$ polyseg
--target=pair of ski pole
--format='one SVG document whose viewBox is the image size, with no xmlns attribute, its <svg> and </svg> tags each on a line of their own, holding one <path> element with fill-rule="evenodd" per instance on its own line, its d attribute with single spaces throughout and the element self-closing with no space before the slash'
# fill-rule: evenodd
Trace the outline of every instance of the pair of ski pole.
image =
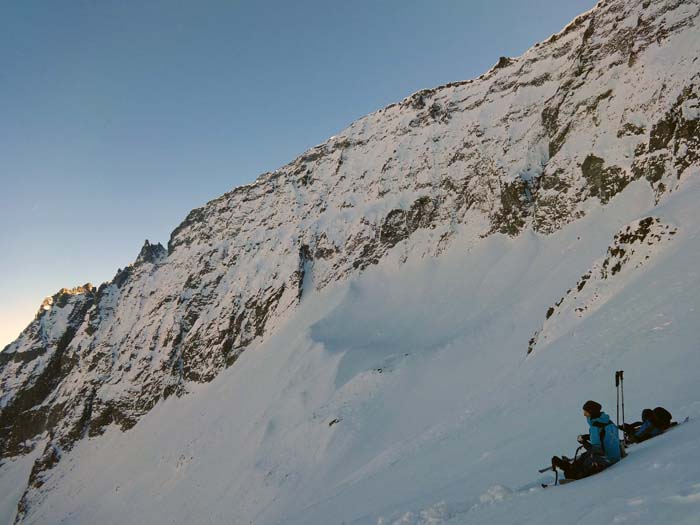
<svg viewBox="0 0 700 525">
<path fill-rule="evenodd" d="M 616 421 L 618 428 L 622 428 L 623 432 L 623 448 L 627 443 L 627 436 L 624 430 L 625 428 L 624 386 L 624 372 L 621 370 L 615 372 L 615 382 L 617 394 L 617 416 Z M 620 402 L 622 406 L 622 427 L 619 426 L 620 420 Z"/>
</svg>

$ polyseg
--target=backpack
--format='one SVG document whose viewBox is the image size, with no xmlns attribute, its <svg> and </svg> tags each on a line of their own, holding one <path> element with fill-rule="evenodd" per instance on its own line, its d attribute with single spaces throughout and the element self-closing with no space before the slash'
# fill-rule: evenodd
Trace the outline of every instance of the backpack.
<svg viewBox="0 0 700 525">
<path fill-rule="evenodd" d="M 607 466 L 620 460 L 622 456 L 622 448 L 619 440 L 617 427 L 610 420 L 606 423 L 600 421 L 594 420 L 590 424 L 598 429 L 599 436 L 597 445 L 591 439 L 591 443 L 600 447 L 600 452 L 605 457 L 608 462 Z M 615 430 L 606 432 L 606 427 L 611 427 Z"/>
<path fill-rule="evenodd" d="M 658 425 L 654 411 L 648 408 L 645 408 L 642 412 L 642 421 L 643 423 L 648 421 L 652 423 L 655 427 L 658 427 Z"/>
<path fill-rule="evenodd" d="M 657 407 L 653 410 L 656 426 L 662 430 L 666 430 L 671 427 L 672 415 L 665 408 L 661 407 Z"/>
</svg>

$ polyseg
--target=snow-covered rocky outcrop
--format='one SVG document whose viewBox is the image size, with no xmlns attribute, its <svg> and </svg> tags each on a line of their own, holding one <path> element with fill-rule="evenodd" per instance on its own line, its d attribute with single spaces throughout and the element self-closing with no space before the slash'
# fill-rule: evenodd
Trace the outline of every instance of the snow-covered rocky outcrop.
<svg viewBox="0 0 700 525">
<path fill-rule="evenodd" d="M 508 266 L 507 275 L 528 273 L 514 258 L 530 254 L 495 248 L 505 259 L 484 257 L 462 271 L 484 279 L 462 290 L 483 300 L 481 309 L 457 322 L 454 312 L 445 311 L 424 333 L 442 332 L 438 341 L 423 334 L 400 344 L 409 351 L 382 352 L 395 343 L 384 330 L 409 332 L 437 311 L 428 306 L 409 321 L 382 327 L 354 312 L 365 308 L 360 295 L 353 303 L 354 280 L 367 271 L 402 271 L 457 251 L 480 253 L 506 242 L 557 243 L 578 223 L 606 231 L 600 213 L 625 218 L 601 245 L 580 253 L 581 259 L 556 281 L 537 274 L 553 290 L 544 296 L 538 319 L 514 316 L 502 329 L 517 326 L 522 357 L 532 333 L 530 361 L 541 357 L 540 347 L 561 335 L 625 286 L 627 274 L 657 252 L 643 243 L 658 236 L 660 250 L 683 226 L 644 219 L 680 191 L 700 170 L 700 3 L 696 0 L 606 0 L 518 58 L 503 58 L 482 77 L 422 91 L 363 118 L 285 166 L 192 211 L 173 232 L 166 248 L 146 242 L 135 262 L 98 288 L 89 285 L 59 292 L 42 305 L 34 321 L 0 355 L 0 452 L 4 460 L 26 456 L 34 461 L 27 488 L 19 504 L 18 522 L 34 511 L 51 521 L 41 504 L 56 485 L 46 482 L 73 450 L 106 432 L 129 430 L 164 399 L 198 391 L 243 357 L 247 348 L 263 345 L 301 314 L 299 304 L 346 282 L 351 284 L 342 315 L 373 327 L 365 343 L 340 342 L 344 324 L 331 316 L 308 326 L 314 344 L 346 350 L 358 346 L 354 360 L 345 363 L 335 385 L 346 399 L 361 373 L 363 387 L 357 396 L 371 396 L 379 375 L 413 358 L 420 348 L 449 345 L 455 322 L 489 327 L 496 320 L 485 315 L 498 301 L 481 290 L 493 266 Z M 244 517 L 253 517 L 255 502 L 262 507 L 272 501 L 246 493 Z M 390 463 L 393 452 L 363 467 L 368 475 Z M 343 423 L 343 416 L 326 405 L 317 407 L 331 423 Z M 398 308 L 421 295 L 409 293 L 386 308 Z M 271 469 L 269 483 L 283 484 L 284 471 Z M 543 320 L 546 306 L 563 298 Z M 494 285 L 504 297 L 514 291 Z M 567 292 L 581 274 L 580 288 Z M 642 237 L 634 237 L 641 227 L 650 230 Z M 628 204 L 635 197 L 650 204 Z M 274 423 L 265 430 L 275 436 Z M 621 252 L 629 244 L 636 251 Z M 275 382 L 261 382 L 274 390 Z"/>
<path fill-rule="evenodd" d="M 660 222 L 659 218 L 649 216 L 635 221 L 616 234 L 605 256 L 594 262 L 592 268 L 579 279 L 574 287 L 567 290 L 566 295 L 548 308 L 542 328 L 536 332 L 529 342 L 528 354 L 534 351 L 537 345 L 546 344 L 567 333 L 584 318 L 595 312 L 610 299 L 615 297 L 620 290 L 629 285 L 629 274 L 642 267 L 647 261 L 666 248 L 666 244 L 677 234 L 677 228 Z"/>
</svg>

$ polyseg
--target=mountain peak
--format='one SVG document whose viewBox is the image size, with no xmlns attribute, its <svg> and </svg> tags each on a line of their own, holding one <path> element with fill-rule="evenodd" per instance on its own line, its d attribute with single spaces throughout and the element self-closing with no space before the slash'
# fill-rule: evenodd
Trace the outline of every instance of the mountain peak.
<svg viewBox="0 0 700 525">
<path fill-rule="evenodd" d="M 55 294 L 44 299 L 41 304 L 39 311 L 39 313 L 50 310 L 54 306 L 64 307 L 71 297 L 78 295 L 82 295 L 93 294 L 97 289 L 89 282 L 73 288 L 62 288 Z"/>
<path fill-rule="evenodd" d="M 167 255 L 167 250 L 163 247 L 161 243 L 151 244 L 148 239 L 146 239 L 134 264 L 137 265 L 148 263 L 156 264 L 162 261 Z"/>
</svg>

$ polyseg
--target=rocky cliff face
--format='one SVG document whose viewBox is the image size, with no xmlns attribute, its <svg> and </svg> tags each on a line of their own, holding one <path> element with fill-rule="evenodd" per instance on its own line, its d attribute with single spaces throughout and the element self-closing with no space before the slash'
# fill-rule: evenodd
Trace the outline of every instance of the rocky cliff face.
<svg viewBox="0 0 700 525">
<path fill-rule="evenodd" d="M 41 472 L 60 460 L 60 452 L 86 436 L 98 436 L 111 423 L 127 431 L 163 397 L 186 394 L 189 383 L 209 381 L 235 361 L 251 342 L 271 332 L 309 292 L 359 272 L 387 257 L 400 264 L 411 258 L 440 255 L 464 226 L 475 232 L 473 242 L 494 233 L 515 236 L 527 228 L 546 235 L 583 216 L 594 199 L 605 205 L 635 179 L 645 179 L 661 200 L 696 169 L 700 160 L 700 41 L 698 31 L 700 4 L 699 0 L 605 1 L 518 58 L 503 58 L 482 77 L 422 91 L 363 118 L 285 166 L 192 211 L 173 232 L 166 248 L 146 242 L 135 262 L 97 289 L 90 285 L 61 291 L 43 304 L 34 321 L 0 355 L 0 452 L 4 458 L 26 453 L 41 441 L 48 442 L 44 456 L 37 463 L 21 506 L 30 504 L 31 489 L 41 485 Z"/>
</svg>

